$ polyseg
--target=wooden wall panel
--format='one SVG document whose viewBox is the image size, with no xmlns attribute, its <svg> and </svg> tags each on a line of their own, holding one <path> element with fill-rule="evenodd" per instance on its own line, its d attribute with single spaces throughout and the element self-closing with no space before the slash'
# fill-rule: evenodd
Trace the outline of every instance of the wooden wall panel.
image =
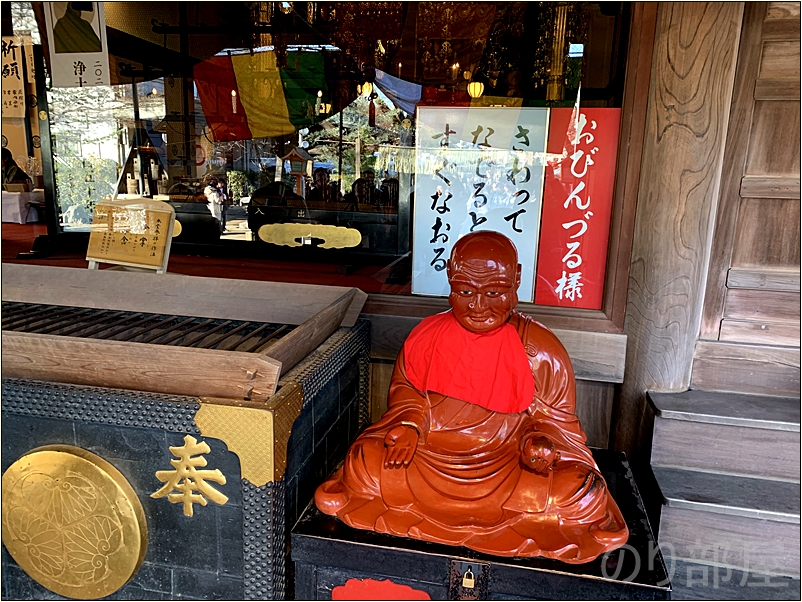
<svg viewBox="0 0 802 602">
<path fill-rule="evenodd" d="M 732 259 L 732 267 L 769 267 L 800 266 L 800 204 L 798 200 L 782 199 L 747 199 L 741 200 Z"/>
<path fill-rule="evenodd" d="M 551 328 L 566 348 L 572 361 L 576 377 L 583 380 L 610 382 L 622 382 L 624 374 L 624 359 L 626 351 L 626 336 L 621 334 L 590 332 L 557 328 Z M 371 321 L 372 335 L 372 358 L 393 361 L 395 360 L 406 338 L 414 327 L 420 322 L 421 318 L 415 317 L 365 313 L 361 316 Z"/>
<path fill-rule="evenodd" d="M 604 448 L 608 447 L 615 384 L 578 380 L 576 384 L 577 398 L 577 414 L 590 446 Z M 372 422 L 376 422 L 387 409 L 387 399 L 394 363 L 389 361 L 373 360 L 371 367 L 371 416 Z"/>
<path fill-rule="evenodd" d="M 794 347 L 800 346 L 800 322 L 749 321 L 724 319 L 721 324 L 720 340 L 723 341 Z"/>
<path fill-rule="evenodd" d="M 800 16 L 800 2 L 796 1 L 782 1 L 780 2 L 768 2 L 767 4 L 766 21 L 789 19 L 799 20 Z"/>
<path fill-rule="evenodd" d="M 799 79 L 758 79 L 755 85 L 754 96 L 755 100 L 800 100 L 800 84 Z"/>
<path fill-rule="evenodd" d="M 588 446 L 603 448 L 607 448 L 609 444 L 611 420 L 615 389 L 615 385 L 608 383 L 602 383 L 590 381 L 577 381 L 577 416 L 587 437 Z"/>
<path fill-rule="evenodd" d="M 775 79 L 780 78 L 799 78 L 800 74 L 800 44 L 799 40 L 794 41 L 777 40 L 764 42 L 759 78 Z"/>
<path fill-rule="evenodd" d="M 791 397 L 798 397 L 800 390 L 800 355 L 799 348 L 766 346 L 719 342 L 699 341 L 696 348 L 693 366 L 692 387 L 705 390 Z"/>
<path fill-rule="evenodd" d="M 800 292 L 739 289 L 729 289 L 727 293 L 724 316 L 726 318 L 746 320 L 759 320 L 798 321 L 800 310 Z"/>
<path fill-rule="evenodd" d="M 371 363 L 371 420 L 374 424 L 383 414 L 387 409 L 387 399 L 392 373 L 394 366 L 394 362 L 374 359 Z"/>
<path fill-rule="evenodd" d="M 796 101 L 755 101 L 754 111 L 746 170 L 746 175 L 773 175 L 786 174 L 799 177 L 800 167 L 800 103 Z"/>
<path fill-rule="evenodd" d="M 724 305 L 727 273 L 730 267 L 740 202 L 739 191 L 741 187 L 754 105 L 753 90 L 759 67 L 761 47 L 760 41 L 767 4 L 758 2 L 746 2 L 739 44 L 737 64 L 722 171 L 715 225 L 715 232 L 709 262 L 708 277 L 705 289 L 703 315 L 700 330 L 700 338 L 718 340 L 721 317 Z"/>
<path fill-rule="evenodd" d="M 615 429 L 612 446 L 627 451 L 634 464 L 647 465 L 651 433 L 645 391 L 683 391 L 689 387 L 693 352 L 699 327 L 721 175 L 744 6 L 738 2 L 659 2 L 658 21 L 650 93 L 632 253 L 625 329 L 628 339 L 624 382 L 614 412 Z"/>
<path fill-rule="evenodd" d="M 800 178 L 789 176 L 744 176 L 741 181 L 740 192 L 740 196 L 746 198 L 791 199 L 800 199 Z"/>
<path fill-rule="evenodd" d="M 745 268 L 733 268 L 729 270 L 727 285 L 730 288 L 758 289 L 784 291 L 800 291 L 800 270 L 798 266 L 788 269 L 774 268 L 759 268 L 755 269 Z"/>
</svg>

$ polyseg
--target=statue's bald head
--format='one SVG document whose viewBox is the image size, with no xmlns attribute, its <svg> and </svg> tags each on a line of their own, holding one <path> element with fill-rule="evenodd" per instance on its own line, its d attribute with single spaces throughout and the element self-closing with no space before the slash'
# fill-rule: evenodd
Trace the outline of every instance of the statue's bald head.
<svg viewBox="0 0 802 602">
<path fill-rule="evenodd" d="M 450 258 L 452 269 L 468 261 L 475 260 L 490 261 L 497 264 L 499 269 L 509 268 L 514 273 L 518 265 L 518 256 L 516 247 L 509 238 L 500 233 L 492 231 L 482 231 L 469 234 L 459 239 L 453 247 Z"/>
<path fill-rule="evenodd" d="M 459 322 L 468 330 L 479 333 L 487 332 L 504 324 L 517 303 L 517 289 L 520 283 L 521 270 L 517 257 L 517 251 L 511 240 L 500 233 L 489 231 L 468 234 L 456 242 L 447 265 L 447 273 L 451 289 L 449 301 Z"/>
</svg>

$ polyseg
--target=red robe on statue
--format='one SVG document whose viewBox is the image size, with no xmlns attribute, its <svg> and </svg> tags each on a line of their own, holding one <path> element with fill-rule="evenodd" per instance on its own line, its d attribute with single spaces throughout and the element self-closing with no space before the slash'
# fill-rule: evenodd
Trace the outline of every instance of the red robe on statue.
<svg viewBox="0 0 802 602">
<path fill-rule="evenodd" d="M 561 343 L 548 329 L 516 311 L 505 326 L 482 335 L 465 331 L 450 311 L 426 319 L 410 334 L 396 362 L 388 399 L 388 411 L 353 443 L 341 468 L 316 491 L 315 500 L 320 511 L 337 516 L 352 527 L 460 546 L 503 556 L 544 556 L 572 563 L 586 562 L 627 542 L 628 529 L 586 445 L 586 438 L 575 415 L 575 383 L 572 365 Z M 415 427 L 420 435 L 413 459 L 407 468 L 384 468 L 383 459 L 387 431 L 401 424 Z M 551 470 L 541 474 L 522 466 L 520 445 L 530 433 L 547 437 L 561 456 Z"/>
</svg>

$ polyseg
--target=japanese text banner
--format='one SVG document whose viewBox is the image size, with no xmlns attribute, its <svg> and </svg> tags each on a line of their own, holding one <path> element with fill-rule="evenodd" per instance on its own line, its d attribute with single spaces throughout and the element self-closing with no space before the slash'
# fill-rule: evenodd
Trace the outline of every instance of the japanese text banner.
<svg viewBox="0 0 802 602">
<path fill-rule="evenodd" d="M 2 36 L 2 117 L 7 118 L 25 118 L 25 108 L 24 71 L 23 67 L 24 55 L 19 39 L 15 36 Z"/>
<path fill-rule="evenodd" d="M 495 108 L 419 107 L 417 121 L 417 147 L 414 222 L 412 292 L 416 294 L 447 295 L 449 291 L 445 268 L 454 243 L 462 236 L 474 231 L 487 230 L 497 231 L 509 237 L 517 247 L 522 268 L 522 276 L 518 294 L 521 301 L 529 302 L 533 299 L 535 265 L 539 226 L 548 115 L 547 108 Z"/>
<path fill-rule="evenodd" d="M 576 114 L 574 108 L 553 108 L 551 112 L 547 147 L 548 159 L 546 164 L 535 301 L 539 305 L 600 309 L 602 305 L 620 123 L 620 108 L 580 108 Z"/>
</svg>

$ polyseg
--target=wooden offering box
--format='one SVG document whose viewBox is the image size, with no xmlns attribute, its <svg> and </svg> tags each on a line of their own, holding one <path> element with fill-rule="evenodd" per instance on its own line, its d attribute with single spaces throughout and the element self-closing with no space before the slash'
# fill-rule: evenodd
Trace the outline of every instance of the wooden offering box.
<svg viewBox="0 0 802 602">
<path fill-rule="evenodd" d="M 367 296 L 358 289 L 204 278 L 169 274 L 158 275 L 100 270 L 9 265 L 2 270 L 2 376 L 165 393 L 263 402 L 275 393 L 280 374 L 289 370 L 342 325 L 352 327 Z"/>
<path fill-rule="evenodd" d="M 89 453 L 116 469 L 143 510 L 142 564 L 123 576 L 111 597 L 124 599 L 282 599 L 293 590 L 289 553 L 289 532 L 317 486 L 342 458 L 357 434 L 369 421 L 370 327 L 366 321 L 357 319 L 365 294 L 353 289 L 95 270 L 9 265 L 2 272 L 2 473 L 13 489 L 15 475 L 44 446 L 55 446 L 77 457 Z M 4 496 L 2 579 L 3 592 L 13 599 L 51 599 L 55 593 L 81 599 L 93 597 L 75 584 L 76 572 L 42 574 L 35 558 L 14 542 L 27 541 L 18 529 L 47 527 L 47 542 L 55 542 L 57 568 L 75 563 L 69 543 L 74 524 L 11 520 L 21 512 L 47 519 L 47 508 L 14 506 L 14 496 Z M 160 493 L 166 475 L 193 445 L 204 474 L 217 475 L 211 484 L 221 495 L 187 504 L 187 493 Z M 115 521 L 108 507 L 91 507 L 80 520 Z M 112 575 L 121 566 L 118 549 L 102 558 Z M 83 478 L 84 488 L 102 485 Z M 45 467 L 44 478 L 59 478 Z"/>
</svg>

